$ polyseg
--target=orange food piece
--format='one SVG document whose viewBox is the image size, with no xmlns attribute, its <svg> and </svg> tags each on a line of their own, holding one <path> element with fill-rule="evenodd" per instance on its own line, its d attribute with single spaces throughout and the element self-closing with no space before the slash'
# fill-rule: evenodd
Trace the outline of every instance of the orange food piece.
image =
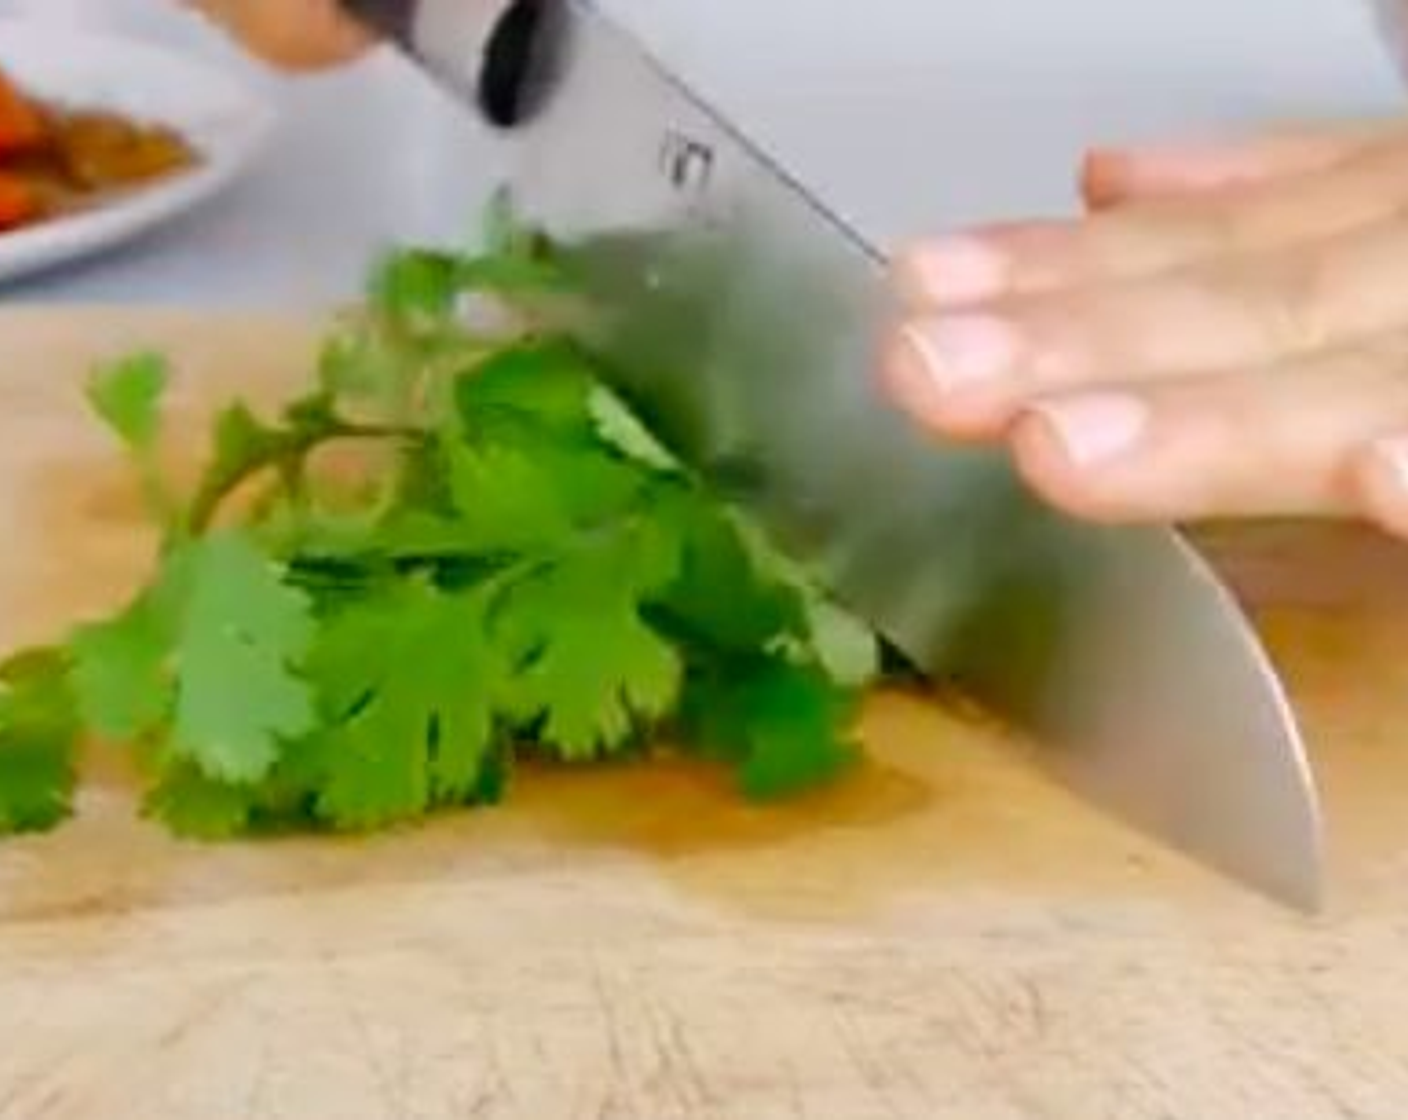
<svg viewBox="0 0 1408 1120">
<path fill-rule="evenodd" d="M 0 156 L 34 147 L 44 141 L 46 133 L 44 119 L 37 106 L 30 102 L 8 76 L 0 71 Z"/>
<path fill-rule="evenodd" d="M 23 180 L 11 175 L 0 174 L 0 231 L 8 230 L 38 218 L 41 214 L 41 206 L 39 198 L 35 191 Z"/>
</svg>

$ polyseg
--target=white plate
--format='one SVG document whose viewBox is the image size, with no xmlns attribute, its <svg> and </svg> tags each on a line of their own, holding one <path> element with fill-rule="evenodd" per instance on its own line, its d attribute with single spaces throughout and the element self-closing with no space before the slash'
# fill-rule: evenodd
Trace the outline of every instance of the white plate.
<svg viewBox="0 0 1408 1120">
<path fill-rule="evenodd" d="M 0 234 L 0 281 L 6 281 L 109 249 L 180 216 L 221 191 L 252 163 L 272 131 L 274 114 L 271 106 L 224 72 L 208 64 L 157 47 L 104 32 L 17 19 L 0 19 L 0 66 L 30 92 L 78 106 L 113 110 L 173 127 L 201 152 L 202 161 L 198 167 L 92 210 Z"/>
</svg>

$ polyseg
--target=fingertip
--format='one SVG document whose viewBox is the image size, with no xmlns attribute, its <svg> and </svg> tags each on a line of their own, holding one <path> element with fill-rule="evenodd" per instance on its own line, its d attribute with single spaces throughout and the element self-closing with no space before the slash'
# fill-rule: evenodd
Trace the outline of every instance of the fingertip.
<svg viewBox="0 0 1408 1120">
<path fill-rule="evenodd" d="M 1356 153 L 1366 142 L 1363 129 L 1307 128 L 1300 130 L 1166 142 L 1120 148 L 1093 149 L 1084 155 L 1081 174 L 1081 191 L 1088 207 L 1097 210 L 1124 204 L 1228 194 L 1277 180 L 1326 169 Z"/>
<path fill-rule="evenodd" d="M 1370 445 L 1355 461 L 1353 474 L 1357 497 L 1362 512 L 1383 530 L 1399 537 L 1408 538 L 1408 436 L 1394 436 L 1381 439 Z"/>
<path fill-rule="evenodd" d="M 1029 414 L 1015 423 L 1009 439 L 1014 467 L 1025 484 L 1038 498 L 1054 508 L 1085 520 L 1102 520 L 1109 516 L 1098 490 L 1087 473 L 1072 463 L 1059 439 L 1040 416 Z"/>
<path fill-rule="evenodd" d="M 936 416 L 942 408 L 941 394 L 931 377 L 921 354 L 917 352 L 910 326 L 898 326 L 885 339 L 878 367 L 881 388 L 890 401 L 915 420 L 926 426 L 934 427 Z"/>
<path fill-rule="evenodd" d="M 899 325 L 886 340 L 879 365 L 881 387 L 891 401 L 922 426 L 940 436 L 967 442 L 988 440 L 1000 435 L 1014 408 L 989 380 L 957 376 L 953 360 L 941 353 L 931 326 L 920 321 Z"/>
<path fill-rule="evenodd" d="M 1098 211 L 1141 203 L 1153 203 L 1191 197 L 1231 187 L 1248 176 L 1246 170 L 1232 162 L 1228 155 L 1197 148 L 1169 148 L 1165 149 L 1096 149 L 1087 153 L 1082 164 L 1080 183 L 1082 197 L 1089 210 Z"/>
<path fill-rule="evenodd" d="M 1132 515 L 1134 504 L 1128 491 L 1129 462 L 1140 446 L 1149 421 L 1147 407 L 1134 396 L 1113 393 L 1087 395 L 1040 402 L 1027 409 L 1013 426 L 1010 439 L 1014 464 L 1025 482 L 1045 501 L 1084 520 L 1117 521 Z"/>
<path fill-rule="evenodd" d="M 1124 159 L 1121 153 L 1105 150 L 1093 150 L 1085 153 L 1080 165 L 1078 183 L 1082 200 L 1087 208 L 1094 211 L 1110 209 L 1124 201 L 1130 194 L 1127 171 L 1128 161 Z"/>
<path fill-rule="evenodd" d="M 1005 253 L 990 239 L 975 233 L 949 235 L 915 243 L 898 254 L 892 267 L 895 284 L 903 299 L 914 306 L 958 306 L 997 298 L 1007 291 L 1010 275 L 1010 263 Z"/>
</svg>

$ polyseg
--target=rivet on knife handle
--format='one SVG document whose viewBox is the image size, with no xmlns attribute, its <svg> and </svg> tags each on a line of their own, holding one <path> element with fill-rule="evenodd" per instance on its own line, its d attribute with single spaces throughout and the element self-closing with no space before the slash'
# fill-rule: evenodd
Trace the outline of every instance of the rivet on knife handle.
<svg viewBox="0 0 1408 1120">
<path fill-rule="evenodd" d="M 534 112 L 549 87 L 548 73 L 558 0 L 342 0 L 343 9 L 356 20 L 397 44 L 421 61 L 432 74 L 455 90 L 470 93 L 484 116 L 493 124 L 506 129 L 522 123 Z"/>
</svg>

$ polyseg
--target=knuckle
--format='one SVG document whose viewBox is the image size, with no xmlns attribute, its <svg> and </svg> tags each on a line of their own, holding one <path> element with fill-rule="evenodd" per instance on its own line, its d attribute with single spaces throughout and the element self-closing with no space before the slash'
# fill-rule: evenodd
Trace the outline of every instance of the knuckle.
<svg viewBox="0 0 1408 1120">
<path fill-rule="evenodd" d="M 1394 332 L 1375 339 L 1358 350 L 1355 363 L 1344 373 L 1345 392 L 1359 392 L 1363 398 L 1361 407 L 1373 414 L 1375 419 L 1373 427 L 1380 430 L 1408 428 L 1408 332 Z"/>
<path fill-rule="evenodd" d="M 1361 371 L 1380 375 L 1387 375 L 1387 383 L 1394 391 L 1391 399 L 1384 403 L 1393 403 L 1397 414 L 1408 420 L 1408 331 L 1399 331 L 1377 337 L 1363 347 L 1360 352 Z"/>
<path fill-rule="evenodd" d="M 1335 299 L 1337 270 L 1331 255 L 1318 251 L 1299 252 L 1292 262 L 1263 270 L 1251 287 L 1250 308 L 1259 334 L 1272 354 L 1299 355 L 1327 349 L 1336 339 Z"/>
<path fill-rule="evenodd" d="M 1214 204 L 1204 208 L 1202 218 L 1205 240 L 1214 251 L 1230 255 L 1243 250 L 1246 246 L 1255 242 L 1255 234 L 1259 212 L 1254 205 L 1230 206 Z"/>
</svg>

